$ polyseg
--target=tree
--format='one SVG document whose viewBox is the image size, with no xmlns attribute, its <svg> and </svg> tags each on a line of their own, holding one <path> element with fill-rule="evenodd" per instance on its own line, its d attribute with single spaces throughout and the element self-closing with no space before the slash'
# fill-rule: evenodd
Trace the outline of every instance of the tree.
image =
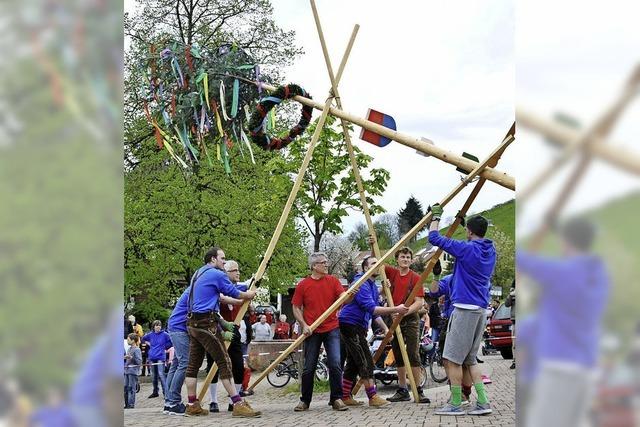
<svg viewBox="0 0 640 427">
<path fill-rule="evenodd" d="M 491 237 L 494 242 L 496 248 L 497 258 L 496 264 L 492 280 L 492 285 L 502 287 L 502 295 L 504 296 L 508 295 L 512 281 L 515 277 L 515 243 L 505 233 L 497 229 L 494 229 Z"/>
<path fill-rule="evenodd" d="M 135 312 L 145 318 L 166 317 L 167 309 L 189 281 L 195 269 L 201 265 L 204 252 L 214 244 L 223 248 L 228 259 L 237 259 L 245 279 L 256 270 L 275 228 L 291 186 L 289 177 L 273 173 L 272 166 L 277 156 L 268 159 L 269 153 L 256 151 L 257 165 L 238 160 L 233 175 L 227 176 L 221 168 L 200 167 L 186 174 L 174 163 L 166 160 L 164 152 L 157 151 L 149 140 L 137 154 L 140 161 L 137 167 L 125 174 L 125 298 L 136 296 Z M 273 294 L 289 286 L 306 269 L 303 230 L 298 229 L 292 217 L 286 224 L 270 263 L 264 282 Z"/>
<path fill-rule="evenodd" d="M 421 203 L 412 195 L 407 201 L 404 208 L 399 211 L 397 217 L 398 230 L 400 235 L 404 235 L 414 227 L 425 215 Z M 410 241 L 413 242 L 417 239 L 417 232 Z"/>
<path fill-rule="evenodd" d="M 357 250 L 350 241 L 346 237 L 334 235 L 335 234 L 327 233 L 323 236 L 320 247 L 320 250 L 326 254 L 329 262 L 328 273 L 340 277 L 346 277 L 346 273 L 354 267 L 348 263 L 352 264 L 357 254 Z"/>
<path fill-rule="evenodd" d="M 342 233 L 342 219 L 349 214 L 349 210 L 358 211 L 362 209 L 355 179 L 342 133 L 336 130 L 337 123 L 335 118 L 328 116 L 304 178 L 303 183 L 295 203 L 296 216 L 302 220 L 313 238 L 314 251 L 319 250 L 321 241 L 326 232 L 338 235 Z M 358 167 L 361 173 L 367 201 L 372 216 L 385 210 L 376 203 L 373 198 L 382 194 L 386 187 L 390 172 L 380 168 L 367 169 L 373 158 L 361 152 L 358 148 L 354 147 Z M 289 151 L 282 163 L 282 170 L 291 173 L 297 171 L 306 152 L 317 123 L 310 124 L 307 134 L 289 146 Z"/>
</svg>

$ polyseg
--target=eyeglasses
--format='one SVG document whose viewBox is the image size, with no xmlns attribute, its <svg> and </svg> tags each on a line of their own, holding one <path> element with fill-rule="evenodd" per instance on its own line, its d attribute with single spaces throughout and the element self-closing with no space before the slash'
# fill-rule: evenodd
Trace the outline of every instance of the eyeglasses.
<svg viewBox="0 0 640 427">
<path fill-rule="evenodd" d="M 239 269 L 231 269 L 233 270 L 231 270 L 226 271 L 230 273 L 235 272 L 239 272 Z"/>
<path fill-rule="evenodd" d="M 330 262 L 326 260 L 321 262 L 316 262 L 315 264 L 327 265 Z"/>
</svg>

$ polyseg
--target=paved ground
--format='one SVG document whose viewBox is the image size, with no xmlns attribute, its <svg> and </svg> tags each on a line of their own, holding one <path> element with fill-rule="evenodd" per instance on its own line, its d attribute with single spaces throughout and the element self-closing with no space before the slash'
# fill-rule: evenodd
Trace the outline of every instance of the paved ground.
<svg viewBox="0 0 640 427">
<path fill-rule="evenodd" d="M 431 400 L 432 404 L 416 404 L 412 402 L 394 403 L 382 409 L 373 409 L 365 406 L 342 412 L 333 412 L 327 404 L 328 393 L 316 394 L 309 412 L 295 413 L 292 408 L 298 403 L 298 395 L 293 393 L 284 394 L 282 389 L 272 388 L 265 379 L 256 388 L 256 395 L 247 398 L 253 407 L 262 411 L 263 415 L 257 419 L 232 418 L 231 413 L 226 412 L 226 398 L 222 398 L 221 385 L 219 389 L 219 402 L 224 402 L 221 412 L 204 417 L 187 417 L 162 415 L 162 398 L 148 399 L 152 386 L 145 382 L 137 396 L 136 409 L 125 410 L 125 426 L 249 426 L 253 425 L 286 427 L 287 426 L 367 426 L 371 427 L 386 426 L 481 426 L 515 426 L 515 371 L 508 369 L 512 361 L 503 359 L 499 356 L 484 356 L 485 363 L 481 365 L 486 373 L 490 375 L 493 383 L 486 386 L 494 410 L 493 414 L 484 416 L 443 417 L 434 415 L 434 408 L 442 406 L 448 398 L 448 387 L 430 382 L 425 393 Z M 385 397 L 395 393 L 394 385 L 386 386 L 379 385 L 379 393 Z M 365 401 L 362 391 L 358 398 Z M 209 401 L 207 396 L 204 402 L 208 408 Z"/>
</svg>

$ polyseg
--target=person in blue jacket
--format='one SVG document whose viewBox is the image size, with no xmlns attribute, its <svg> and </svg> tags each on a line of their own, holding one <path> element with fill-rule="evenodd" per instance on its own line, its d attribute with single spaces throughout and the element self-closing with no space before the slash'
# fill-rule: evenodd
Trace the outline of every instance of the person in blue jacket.
<svg viewBox="0 0 640 427">
<path fill-rule="evenodd" d="M 148 398 L 154 398 L 159 396 L 158 382 L 160 382 L 162 388 L 163 396 L 166 395 L 166 380 L 164 367 L 166 362 L 166 355 L 168 351 L 172 346 L 172 342 L 168 333 L 162 330 L 162 322 L 156 319 L 152 324 L 154 330 L 143 336 L 142 341 L 150 344 L 149 354 L 147 359 L 151 365 L 150 369 L 152 373 L 153 392 Z"/>
<path fill-rule="evenodd" d="M 484 415 L 493 412 L 485 391 L 481 371 L 478 367 L 476 356 L 481 343 L 486 323 L 486 308 L 489 302 L 490 278 L 494 271 L 496 260 L 496 251 L 493 242 L 485 237 L 488 226 L 488 222 L 484 217 L 477 215 L 470 218 L 466 223 L 466 241 L 455 240 L 439 235 L 439 221 L 442 215 L 442 207 L 438 204 L 431 206 L 432 216 L 428 239 L 431 244 L 440 248 L 457 259 L 453 273 L 450 297 L 453 308 L 449 321 L 443 356 L 446 361 L 448 374 L 451 384 L 451 401 L 441 408 L 435 411 L 435 415 Z M 465 412 L 462 408 L 462 390 L 463 364 L 468 366 L 478 397 L 475 407 Z"/>
<path fill-rule="evenodd" d="M 351 302 L 343 306 L 338 317 L 341 337 L 347 351 L 346 365 L 343 374 L 342 386 L 343 392 L 343 402 L 348 406 L 358 406 L 363 403 L 357 401 L 350 395 L 358 376 L 362 379 L 369 402 L 369 406 L 376 407 L 386 406 L 390 402 L 378 396 L 373 378 L 374 363 L 368 345 L 366 337 L 370 321 L 375 320 L 386 331 L 386 326 L 379 315 L 392 314 L 405 315 L 409 310 L 403 303 L 393 307 L 383 307 L 378 305 L 379 293 L 374 279 L 379 275 L 375 272 L 360 288 Z M 362 272 L 369 270 L 378 260 L 373 256 L 367 256 L 362 262 Z M 360 273 L 354 277 L 354 283 L 364 274 Z"/>
</svg>

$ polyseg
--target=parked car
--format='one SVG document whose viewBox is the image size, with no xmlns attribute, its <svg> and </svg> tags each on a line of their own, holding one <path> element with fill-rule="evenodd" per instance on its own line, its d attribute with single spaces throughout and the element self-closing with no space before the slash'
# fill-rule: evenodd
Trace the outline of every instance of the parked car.
<svg viewBox="0 0 640 427">
<path fill-rule="evenodd" d="M 256 307 L 256 314 L 259 315 L 264 314 L 264 313 L 266 309 L 270 309 L 273 316 L 275 316 L 275 315 L 277 311 L 275 307 L 271 305 L 260 305 Z"/>
<path fill-rule="evenodd" d="M 494 313 L 487 324 L 487 332 L 485 340 L 485 346 L 489 349 L 493 348 L 499 351 L 504 359 L 513 359 L 512 344 L 512 334 L 511 309 L 502 303 Z"/>
</svg>

